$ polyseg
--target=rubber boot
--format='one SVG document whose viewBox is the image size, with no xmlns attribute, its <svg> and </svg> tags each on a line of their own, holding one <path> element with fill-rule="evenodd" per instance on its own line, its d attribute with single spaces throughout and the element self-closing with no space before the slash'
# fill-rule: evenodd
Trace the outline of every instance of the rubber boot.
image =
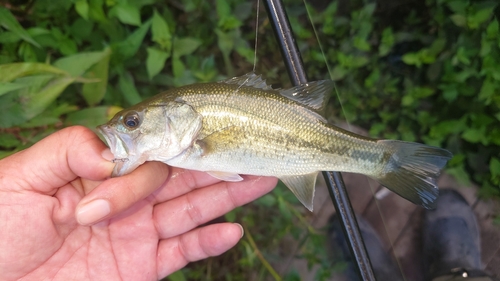
<svg viewBox="0 0 500 281">
<path fill-rule="evenodd" d="M 423 259 L 424 269 L 427 274 L 427 280 L 455 280 L 474 277 L 486 276 L 481 270 L 480 238 L 478 224 L 472 209 L 467 202 L 457 191 L 450 189 L 441 189 L 436 209 L 432 210 L 428 210 L 424 211 L 423 233 L 422 237 L 423 241 Z"/>
</svg>

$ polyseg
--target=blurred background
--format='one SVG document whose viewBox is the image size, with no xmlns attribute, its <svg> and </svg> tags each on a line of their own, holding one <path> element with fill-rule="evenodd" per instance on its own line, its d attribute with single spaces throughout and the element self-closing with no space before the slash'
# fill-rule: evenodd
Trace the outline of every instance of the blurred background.
<svg viewBox="0 0 500 281">
<path fill-rule="evenodd" d="M 330 1 L 312 0 L 284 0 L 310 81 L 331 78 L 337 83 L 327 109 L 328 121 L 374 137 L 416 141 L 446 148 L 455 153 L 440 184 L 450 187 L 470 187 L 464 191 L 491 237 L 483 246 L 490 249 L 483 262 L 493 269 L 500 266 L 500 242 L 494 240 L 499 235 L 500 213 L 498 202 L 500 195 L 500 54 L 499 5 L 497 1 L 427 0 Z M 0 157 L 5 157 L 29 146 L 49 134 L 66 126 L 78 124 L 92 128 L 107 121 L 116 111 L 170 88 L 192 83 L 214 81 L 251 72 L 253 68 L 257 5 L 256 1 L 226 0 L 0 0 Z M 327 219 L 334 212 L 325 189 L 319 186 L 315 213 L 308 212 L 284 186 L 278 186 L 273 192 L 252 203 L 227 214 L 222 220 L 241 222 L 247 230 L 245 238 L 237 247 L 222 256 L 195 263 L 167 278 L 171 280 L 329 280 L 346 265 L 328 250 Z M 376 184 L 366 179 L 347 175 L 346 181 L 356 211 L 372 218 L 386 236 L 387 250 L 403 261 L 400 265 L 408 280 L 422 280 L 418 272 L 420 263 L 413 258 L 418 237 L 411 234 L 419 227 L 419 208 L 384 193 Z M 263 5 L 260 4 L 256 72 L 263 75 L 274 87 L 289 87 L 290 83 Z"/>
</svg>

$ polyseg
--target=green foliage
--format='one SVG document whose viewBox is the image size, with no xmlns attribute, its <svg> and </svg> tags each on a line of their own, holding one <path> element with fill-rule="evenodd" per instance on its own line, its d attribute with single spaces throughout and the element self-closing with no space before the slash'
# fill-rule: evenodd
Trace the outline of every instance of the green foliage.
<svg viewBox="0 0 500 281">
<path fill-rule="evenodd" d="M 428 0 L 407 9 L 413 11 L 403 16 L 398 9 L 374 12 L 372 5 L 360 5 L 348 13 L 341 14 L 337 10 L 337 2 L 331 3 L 323 12 L 311 11 L 323 46 L 329 46 L 325 50 L 325 57 L 329 65 L 334 65 L 330 77 L 337 81 L 337 90 L 340 100 L 333 99 L 331 105 L 332 111 L 343 106 L 342 111 L 348 121 L 369 129 L 372 136 L 422 142 L 450 149 L 455 155 L 448 167 L 448 171 L 464 182 L 474 181 L 482 187 L 481 194 L 489 196 L 500 196 L 500 187 L 496 162 L 500 155 L 500 44 L 499 21 L 494 12 L 500 9 L 495 1 L 464 1 Z M 327 70 L 315 64 L 308 67 L 308 73 L 319 76 Z M 312 61 L 322 56 L 312 49 L 304 52 L 305 61 Z M 422 22 L 415 13 L 427 18 Z M 397 19 L 385 20 L 396 15 Z"/>
<path fill-rule="evenodd" d="M 38 0 L 25 2 L 14 2 L 4 7 L 0 5 L 0 110 L 0 129 L 8 131 L 12 128 L 20 128 L 36 135 L 45 135 L 43 127 L 47 132 L 68 124 L 84 124 L 95 126 L 98 122 L 104 122 L 116 109 L 134 104 L 169 87 L 198 82 L 211 81 L 222 78 L 215 61 L 225 61 L 227 69 L 232 70 L 230 55 L 237 47 L 244 53 L 251 53 L 239 30 L 243 20 L 249 17 L 251 11 L 246 3 L 220 1 L 216 10 L 208 2 L 197 0 L 187 1 L 175 6 L 167 6 L 158 1 L 119 0 L 115 1 L 89 0 L 63 1 Z M 219 37 L 213 31 L 214 27 L 218 29 L 220 36 L 230 35 L 229 40 L 238 40 L 215 59 L 212 54 Z M 4 156 L 32 144 L 38 138 L 20 139 L 17 146 L 0 146 Z M 67 106 L 72 111 L 58 111 L 61 115 L 53 115 L 54 108 Z M 236 6 L 240 11 L 237 16 L 231 12 Z"/>
<path fill-rule="evenodd" d="M 25 148 L 61 127 L 78 124 L 93 128 L 107 120 L 119 110 L 169 88 L 197 82 L 207 82 L 252 71 L 254 61 L 255 5 L 253 1 L 233 0 L 204 1 L 200 0 L 171 1 L 147 0 L 78 0 L 70 1 L 30 0 L 26 1 L 8 1 L 9 5 L 0 6 L 0 158 Z M 329 77 L 338 83 L 328 108 L 329 119 L 343 119 L 368 129 L 373 136 L 423 142 L 450 149 L 455 155 L 448 165 L 448 171 L 464 182 L 473 182 L 481 185 L 480 194 L 487 197 L 500 197 L 500 35 L 497 2 L 488 0 L 470 1 L 433 0 L 405 2 L 383 10 L 368 1 L 351 1 L 348 8 L 337 0 L 325 5 L 318 1 L 305 7 L 301 0 L 287 0 L 285 3 L 310 79 L 323 79 Z M 283 255 L 304 258 L 310 267 L 316 266 L 316 280 L 326 280 L 332 271 L 340 270 L 344 265 L 326 254 L 324 232 L 318 232 L 309 225 L 310 216 L 283 185 L 245 208 L 239 208 L 225 216 L 225 220 L 243 223 L 248 234 L 239 245 L 228 253 L 193 265 L 171 276 L 167 280 L 232 280 L 271 279 L 276 266 L 283 262 Z M 289 82 L 270 27 L 261 12 L 256 70 L 278 86 L 287 87 Z M 300 280 L 299 273 L 293 271 L 282 274 L 284 280 Z M 299 245 L 292 253 L 290 244 Z"/>
</svg>

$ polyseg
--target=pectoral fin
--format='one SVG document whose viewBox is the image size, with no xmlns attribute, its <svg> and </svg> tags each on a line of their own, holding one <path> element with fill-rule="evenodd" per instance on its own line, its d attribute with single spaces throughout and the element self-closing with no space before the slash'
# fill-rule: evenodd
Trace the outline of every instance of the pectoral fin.
<svg viewBox="0 0 500 281">
<path fill-rule="evenodd" d="M 209 171 L 211 172 L 206 172 L 211 176 L 224 181 L 237 182 L 243 180 L 243 178 L 238 174 L 231 173 L 225 172 L 213 171 Z"/>
<path fill-rule="evenodd" d="M 317 176 L 317 173 L 312 173 L 312 174 L 293 176 L 284 176 L 278 177 L 295 195 L 304 206 L 312 212 L 313 210 L 313 201 L 315 188 L 315 184 Z"/>
<path fill-rule="evenodd" d="M 206 136 L 202 139 L 197 141 L 196 143 L 202 150 L 202 155 L 207 155 L 214 152 L 221 151 L 227 152 L 233 149 L 239 149 L 240 140 L 246 138 L 245 133 L 243 128 L 236 126 L 228 126 L 212 133 Z"/>
</svg>

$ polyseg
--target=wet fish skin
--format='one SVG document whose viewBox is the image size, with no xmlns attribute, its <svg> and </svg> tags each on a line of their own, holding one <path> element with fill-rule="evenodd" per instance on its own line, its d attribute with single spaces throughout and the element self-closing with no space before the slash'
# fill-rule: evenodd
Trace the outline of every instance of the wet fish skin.
<svg viewBox="0 0 500 281">
<path fill-rule="evenodd" d="M 116 158 L 123 159 L 115 165 L 114 176 L 122 175 L 130 172 L 145 161 L 161 161 L 170 165 L 189 169 L 205 171 L 220 179 L 234 181 L 241 180 L 240 173 L 264 176 L 276 176 L 284 182 L 307 208 L 311 210 L 316 176 L 319 171 L 329 170 L 364 174 L 374 178 L 384 185 L 412 202 L 431 208 L 438 195 L 436 179 L 441 169 L 451 157 L 451 153 L 445 150 L 416 143 L 388 140 L 377 140 L 361 136 L 328 124 L 320 113 L 326 101 L 326 97 L 333 87 L 333 82 L 328 80 L 313 82 L 286 90 L 274 90 L 257 75 L 252 73 L 219 82 L 188 85 L 167 91 L 120 112 L 106 124 L 99 127 Z M 127 126 L 127 120 L 133 125 L 136 119 L 138 126 Z"/>
</svg>

